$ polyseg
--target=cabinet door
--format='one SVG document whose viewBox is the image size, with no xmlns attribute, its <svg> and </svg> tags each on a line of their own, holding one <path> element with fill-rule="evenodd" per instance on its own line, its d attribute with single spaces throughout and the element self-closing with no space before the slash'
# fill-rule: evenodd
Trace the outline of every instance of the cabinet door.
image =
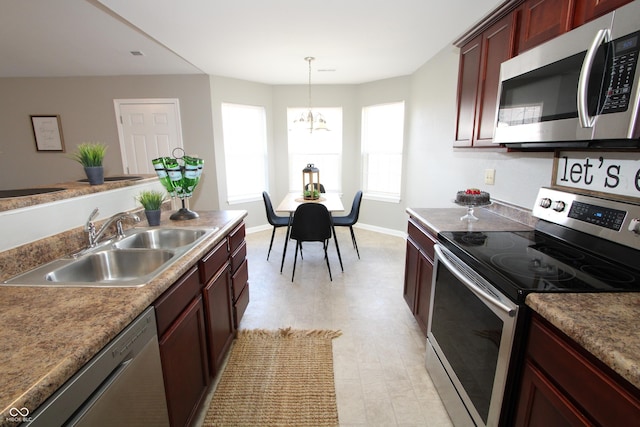
<svg viewBox="0 0 640 427">
<path fill-rule="evenodd" d="M 558 389 L 587 417 L 595 424 L 603 427 L 627 425 L 628 420 L 640 420 L 640 392 L 614 372 L 568 337 L 534 313 L 530 327 L 527 348 L 527 358 L 544 377 L 549 378 Z M 529 411 L 538 412 L 523 396 L 526 392 L 526 378 L 523 385 L 519 408 L 523 406 Z M 524 418 L 542 417 L 542 414 L 533 414 Z M 562 406 L 570 412 L 576 411 L 564 404 Z M 570 420 L 570 416 L 563 412 L 564 417 Z"/>
<path fill-rule="evenodd" d="M 553 384 L 548 378 L 527 360 L 524 367 L 520 395 L 520 400 L 517 409 L 515 427 L 546 427 L 551 426 L 558 427 L 587 426 L 592 425 L 575 407 Z"/>
<path fill-rule="evenodd" d="M 495 117 L 499 84 L 500 66 L 504 61 L 513 57 L 514 45 L 515 14 L 513 13 L 501 19 L 485 31 L 482 36 L 482 52 L 480 84 L 476 113 L 475 139 L 471 145 L 475 146 L 496 146 L 492 143 L 495 124 Z"/>
<path fill-rule="evenodd" d="M 184 426 L 190 424 L 208 387 L 209 379 L 203 304 L 202 299 L 199 295 L 185 310 L 162 337 L 159 344 L 170 420 L 171 426 Z"/>
<path fill-rule="evenodd" d="M 205 286 L 203 293 L 206 311 L 206 315 L 209 349 L 209 359 L 211 376 L 215 375 L 221 366 L 227 352 L 233 340 L 235 332 L 233 318 L 231 289 L 230 278 L 230 268 L 228 264 Z"/>
<path fill-rule="evenodd" d="M 457 105 L 457 123 L 454 143 L 454 147 L 468 147 L 472 146 L 472 139 L 474 131 L 475 115 L 477 96 L 478 92 L 481 58 L 481 52 L 482 36 L 478 36 L 463 46 L 460 52 Z"/>
<path fill-rule="evenodd" d="M 612 11 L 632 1 L 633 0 L 576 0 L 576 7 L 574 19 L 574 27 L 579 26 L 596 18 Z"/>
<path fill-rule="evenodd" d="M 407 238 L 406 252 L 405 273 L 403 296 L 413 314 L 415 312 L 416 296 L 416 290 L 419 268 L 419 258 L 420 252 L 417 246 L 411 238 Z"/>
<path fill-rule="evenodd" d="M 415 316 L 418 323 L 421 328 L 426 335 L 428 331 L 427 327 L 428 323 L 432 284 L 433 262 L 423 252 L 419 252 L 419 268 L 417 286 Z"/>
<path fill-rule="evenodd" d="M 518 53 L 522 52 L 560 35 L 570 30 L 572 25 L 572 18 L 574 11 L 574 0 L 526 0 L 520 10 L 521 15 L 519 35 Z"/>
</svg>

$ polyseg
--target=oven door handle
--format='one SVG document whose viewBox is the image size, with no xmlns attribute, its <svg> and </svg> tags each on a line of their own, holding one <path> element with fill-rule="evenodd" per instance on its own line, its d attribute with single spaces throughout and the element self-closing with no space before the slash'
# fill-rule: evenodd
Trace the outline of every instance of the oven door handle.
<svg viewBox="0 0 640 427">
<path fill-rule="evenodd" d="M 434 248 L 439 262 L 442 262 L 449 271 L 453 274 L 470 290 L 485 303 L 494 307 L 507 314 L 508 316 L 513 317 L 516 315 L 516 309 L 508 306 L 474 282 L 466 275 L 458 270 L 458 268 L 453 264 L 442 250 L 440 246 L 436 244 Z"/>
</svg>

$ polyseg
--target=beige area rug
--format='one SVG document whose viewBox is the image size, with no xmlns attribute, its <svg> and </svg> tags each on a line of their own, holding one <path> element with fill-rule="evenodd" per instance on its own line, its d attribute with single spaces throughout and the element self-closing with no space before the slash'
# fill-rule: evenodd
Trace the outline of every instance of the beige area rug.
<svg viewBox="0 0 640 427">
<path fill-rule="evenodd" d="M 204 426 L 338 426 L 338 418 L 333 370 L 332 339 L 341 335 L 341 331 L 313 330 L 293 330 L 289 328 L 276 331 L 260 330 L 241 330 L 233 346 L 226 366 L 215 391 L 204 421 Z"/>
</svg>

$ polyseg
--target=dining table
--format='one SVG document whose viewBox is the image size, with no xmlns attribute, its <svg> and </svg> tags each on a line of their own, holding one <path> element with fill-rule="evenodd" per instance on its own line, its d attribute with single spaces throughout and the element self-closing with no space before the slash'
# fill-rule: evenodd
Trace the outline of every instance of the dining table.
<svg viewBox="0 0 640 427">
<path fill-rule="evenodd" d="M 303 195 L 299 192 L 290 192 L 284 197 L 275 210 L 277 212 L 285 212 L 289 214 L 289 223 L 287 227 L 286 235 L 283 252 L 280 271 L 282 274 L 293 217 L 297 207 L 304 203 L 319 203 L 325 206 L 331 214 L 344 211 L 344 206 L 340 197 L 340 194 L 335 192 L 321 193 L 319 198 L 314 200 L 308 199 L 304 199 Z M 332 221 L 332 231 L 337 252 L 342 272 L 344 270 L 339 247 L 334 227 Z"/>
</svg>

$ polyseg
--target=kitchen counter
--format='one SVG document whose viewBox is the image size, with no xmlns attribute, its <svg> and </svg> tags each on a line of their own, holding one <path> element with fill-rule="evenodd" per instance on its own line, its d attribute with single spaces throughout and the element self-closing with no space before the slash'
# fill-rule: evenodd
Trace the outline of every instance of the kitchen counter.
<svg viewBox="0 0 640 427">
<path fill-rule="evenodd" d="M 27 196 L 0 199 L 0 212 L 53 202 L 100 192 L 107 191 L 139 184 L 159 179 L 155 174 L 132 175 L 132 179 L 127 179 L 115 181 L 105 181 L 105 183 L 100 185 L 91 185 L 87 182 L 76 181 L 47 185 L 46 188 L 61 188 L 62 190 L 58 191 Z M 128 177 L 124 174 L 123 177 Z"/>
<path fill-rule="evenodd" d="M 246 216 L 246 211 L 221 211 L 199 212 L 200 218 L 186 221 L 172 221 L 167 218 L 173 212 L 163 211 L 161 226 L 209 227 L 215 226 L 220 228 L 213 236 L 190 249 L 166 271 L 142 288 L 98 288 L 16 287 L 0 286 L 0 325 L 0 426 L 12 425 L 9 412 L 12 408 L 34 410 L 170 286 L 208 251 L 212 248 Z"/>
<path fill-rule="evenodd" d="M 531 308 L 636 387 L 640 389 L 640 293 L 548 293 L 546 294 L 531 294 L 527 296 L 526 302 Z"/>
<path fill-rule="evenodd" d="M 434 235 L 441 231 L 522 231 L 531 230 L 532 227 L 525 223 L 513 220 L 487 209 L 481 208 L 474 209 L 474 215 L 480 219 L 474 222 L 463 221 L 459 218 L 466 214 L 466 208 L 407 208 L 406 212 L 420 222 L 423 227 Z"/>
</svg>

